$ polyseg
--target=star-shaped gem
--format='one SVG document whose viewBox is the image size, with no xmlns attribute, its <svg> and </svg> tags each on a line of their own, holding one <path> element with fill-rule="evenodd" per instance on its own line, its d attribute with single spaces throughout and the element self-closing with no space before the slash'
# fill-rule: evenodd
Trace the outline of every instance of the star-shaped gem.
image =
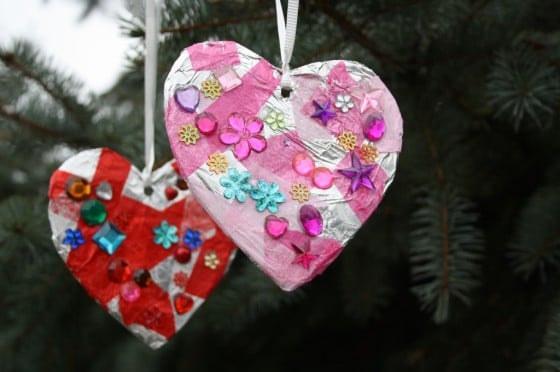
<svg viewBox="0 0 560 372">
<path fill-rule="evenodd" d="M 374 191 L 375 187 L 370 179 L 370 175 L 377 165 L 375 164 L 366 165 L 362 164 L 355 152 L 352 152 L 352 167 L 340 170 L 338 171 L 343 175 L 351 180 L 351 188 L 352 193 L 356 192 L 360 185 Z"/>
<path fill-rule="evenodd" d="M 316 259 L 320 257 L 317 255 L 309 253 L 310 249 L 310 243 L 311 242 L 307 241 L 302 249 L 294 244 L 292 244 L 292 246 L 296 251 L 298 255 L 291 264 L 300 264 L 307 270 L 309 270 L 311 262 Z"/>
<path fill-rule="evenodd" d="M 325 103 L 321 104 L 313 99 L 313 103 L 316 109 L 316 111 L 310 116 L 313 118 L 319 118 L 324 126 L 325 125 L 327 124 L 328 120 L 336 116 L 334 112 L 330 110 L 331 104 L 330 100 L 327 100 Z"/>
<path fill-rule="evenodd" d="M 382 108 L 380 104 L 380 99 L 384 92 L 382 89 L 378 89 L 366 94 L 365 94 L 361 102 L 360 109 L 360 113 L 364 113 L 371 108 L 374 112 L 379 113 L 383 112 Z"/>
</svg>

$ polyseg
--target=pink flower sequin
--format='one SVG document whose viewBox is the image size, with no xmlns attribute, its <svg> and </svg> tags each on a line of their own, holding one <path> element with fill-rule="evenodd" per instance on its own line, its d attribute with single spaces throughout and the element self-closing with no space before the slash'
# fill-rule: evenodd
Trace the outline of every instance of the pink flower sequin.
<svg viewBox="0 0 560 372">
<path fill-rule="evenodd" d="M 265 150 L 267 146 L 266 140 L 263 136 L 259 134 L 262 130 L 264 125 L 262 120 L 256 117 L 253 117 L 246 120 L 238 113 L 229 115 L 227 128 L 220 134 L 219 138 L 222 143 L 228 145 L 234 145 L 233 154 L 240 160 L 246 159 L 250 154 L 251 150 L 259 153 Z"/>
</svg>

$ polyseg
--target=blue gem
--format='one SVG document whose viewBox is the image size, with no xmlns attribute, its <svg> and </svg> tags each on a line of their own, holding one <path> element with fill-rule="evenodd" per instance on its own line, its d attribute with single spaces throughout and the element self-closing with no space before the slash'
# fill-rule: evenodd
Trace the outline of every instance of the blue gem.
<svg viewBox="0 0 560 372">
<path fill-rule="evenodd" d="M 108 222 L 105 222 L 93 237 L 93 241 L 103 250 L 110 255 L 114 253 L 126 238 L 126 235 L 119 230 L 112 224 Z"/>
<path fill-rule="evenodd" d="M 201 234 L 199 231 L 195 230 L 187 229 L 187 230 L 183 239 L 183 242 L 188 245 L 191 250 L 193 250 L 201 246 L 202 244 Z"/>
<path fill-rule="evenodd" d="M 81 230 L 78 228 L 74 230 L 68 228 L 65 232 L 66 235 L 63 241 L 63 244 L 67 244 L 71 246 L 72 249 L 76 249 L 81 245 L 85 243 L 85 240 Z"/>
</svg>

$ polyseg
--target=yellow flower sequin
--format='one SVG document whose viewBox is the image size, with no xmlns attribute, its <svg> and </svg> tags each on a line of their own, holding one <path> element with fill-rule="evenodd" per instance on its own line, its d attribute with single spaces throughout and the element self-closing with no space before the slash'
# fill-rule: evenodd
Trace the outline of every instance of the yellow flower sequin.
<svg viewBox="0 0 560 372">
<path fill-rule="evenodd" d="M 338 140 L 340 146 L 347 151 L 353 151 L 357 144 L 357 137 L 353 132 L 349 131 L 346 131 L 339 135 Z"/>
<path fill-rule="evenodd" d="M 190 124 L 186 125 L 182 125 L 178 132 L 178 133 L 180 141 L 184 142 L 187 145 L 196 144 L 197 140 L 201 137 L 198 130 L 194 125 Z"/>
<path fill-rule="evenodd" d="M 365 162 L 370 164 L 375 162 L 378 156 L 379 155 L 378 150 L 374 145 L 370 143 L 371 144 L 362 144 L 362 145 L 358 151 L 359 154 L 362 159 Z"/>
<path fill-rule="evenodd" d="M 220 262 L 218 257 L 216 253 L 214 252 L 207 252 L 204 257 L 204 265 L 209 268 L 213 270 L 215 270 L 219 264 Z"/>
<path fill-rule="evenodd" d="M 222 92 L 222 88 L 218 80 L 216 79 L 212 76 L 211 76 L 201 83 L 201 90 L 206 98 L 215 99 L 220 96 Z"/>
<path fill-rule="evenodd" d="M 292 196 L 293 200 L 295 200 L 301 203 L 302 203 L 309 200 L 310 196 L 310 192 L 308 188 L 305 184 L 299 182 L 291 185 L 291 190 L 289 191 Z"/>
<path fill-rule="evenodd" d="M 206 163 L 208 165 L 210 172 L 214 173 L 215 174 L 220 174 L 225 173 L 229 165 L 229 164 L 226 158 L 222 153 L 217 152 L 211 155 L 210 155 Z"/>
</svg>

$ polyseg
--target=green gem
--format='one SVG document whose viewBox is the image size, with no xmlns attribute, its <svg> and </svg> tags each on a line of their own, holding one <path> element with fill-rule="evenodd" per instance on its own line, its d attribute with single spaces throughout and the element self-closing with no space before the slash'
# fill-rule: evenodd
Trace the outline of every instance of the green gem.
<svg viewBox="0 0 560 372">
<path fill-rule="evenodd" d="M 107 211 L 104 205 L 100 201 L 96 200 L 89 200 L 84 202 L 81 208 L 81 216 L 88 225 L 98 225 L 104 222 L 107 216 Z"/>
</svg>

